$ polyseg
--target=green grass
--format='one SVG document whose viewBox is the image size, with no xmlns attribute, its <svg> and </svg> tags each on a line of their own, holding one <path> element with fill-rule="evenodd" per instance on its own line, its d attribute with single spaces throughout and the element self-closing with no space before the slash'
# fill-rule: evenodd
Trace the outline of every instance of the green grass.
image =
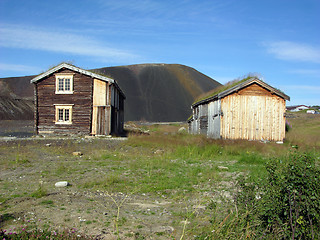
<svg viewBox="0 0 320 240">
<path fill-rule="evenodd" d="M 218 87 L 206 93 L 205 93 L 198 98 L 193 104 L 197 104 L 196 103 L 206 99 L 214 96 L 231 88 L 252 78 L 260 78 L 256 75 L 249 74 L 241 78 L 236 79 L 227 83 L 224 85 Z"/>
<path fill-rule="evenodd" d="M 73 228 L 69 229 L 58 229 L 58 230 L 47 227 L 44 229 L 38 228 L 37 226 L 31 225 L 26 225 L 24 226 L 19 226 L 18 228 L 10 229 L 0 229 L 0 237 L 4 239 L 11 239 L 16 240 L 20 239 L 27 240 L 40 240 L 51 239 L 62 240 L 66 239 L 75 240 L 81 240 L 100 239 L 97 237 L 86 235 L 77 231 Z M 89 224 L 91 223 L 86 223 Z"/>
<path fill-rule="evenodd" d="M 30 194 L 31 197 L 37 198 L 41 198 L 45 196 L 47 196 L 48 192 L 47 194 L 47 189 L 45 188 L 41 185 L 39 185 L 38 189 Z"/>
<path fill-rule="evenodd" d="M 70 199 L 85 196 L 88 211 L 78 208 L 72 213 L 76 216 L 83 214 L 97 214 L 98 218 L 96 222 L 90 220 L 80 226 L 82 228 L 107 228 L 112 231 L 114 212 L 109 211 L 107 217 L 101 211 L 107 212 L 100 205 L 114 207 L 107 196 L 97 195 L 98 191 L 117 195 L 120 192 L 132 197 L 131 202 L 146 195 L 153 200 L 170 202 L 170 205 L 159 207 L 159 212 L 152 209 L 147 214 L 141 210 L 127 213 L 124 217 L 121 211 L 119 229 L 135 229 L 134 236 L 141 238 L 148 235 L 141 232 L 150 229 L 148 218 L 134 222 L 131 215 L 137 218 L 153 216 L 160 220 L 165 216 L 175 230 L 174 237 L 178 239 L 182 235 L 183 223 L 187 217 L 191 223 L 185 226 L 185 239 L 194 238 L 203 240 L 206 236 L 202 234 L 215 231 L 213 235 L 219 237 L 230 234 L 240 221 L 233 201 L 239 176 L 245 176 L 258 182 L 266 178 L 265 164 L 272 158 L 280 158 L 293 151 L 302 152 L 307 151 L 314 155 L 319 167 L 320 145 L 320 117 L 296 114 L 294 118 L 288 119 L 293 126 L 287 135 L 286 141 L 282 144 L 224 140 L 214 140 L 201 136 L 177 132 L 181 124 L 143 126 L 145 131 L 149 130 L 150 135 L 130 135 L 127 141 L 112 141 L 105 139 L 81 140 L 83 139 L 55 140 L 39 140 L 14 142 L 0 144 L 0 171 L 7 175 L 0 180 L 0 193 L 1 211 L 5 214 L 20 212 L 14 208 L 30 198 L 38 202 L 37 206 L 51 210 L 57 208 L 58 212 L 68 214 L 68 218 L 61 216 L 64 225 L 70 226 L 76 222 L 71 216 L 69 203 L 57 206 L 60 194 L 69 194 Z M 254 226 L 242 226 L 235 232 L 241 236 L 252 236 Z M 54 182 L 67 180 L 73 185 L 68 188 L 54 188 Z M 202 213 L 195 212 L 193 206 L 198 204 L 206 206 Z M 81 151 L 84 155 L 80 157 L 72 156 L 72 151 Z M 165 209 L 170 211 L 171 215 L 159 215 Z M 171 239 L 173 235 L 166 233 L 163 238 Z M 97 224 L 103 222 L 103 227 Z M 298 145 L 298 149 L 291 146 Z M 47 143 L 52 144 L 48 148 Z"/>
</svg>

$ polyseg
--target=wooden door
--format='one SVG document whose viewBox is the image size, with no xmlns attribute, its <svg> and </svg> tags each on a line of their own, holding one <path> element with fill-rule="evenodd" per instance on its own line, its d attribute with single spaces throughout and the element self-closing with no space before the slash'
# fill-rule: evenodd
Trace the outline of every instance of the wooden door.
<svg viewBox="0 0 320 240">
<path fill-rule="evenodd" d="M 106 107 L 104 106 L 98 106 L 97 109 L 97 117 L 96 134 L 99 135 L 106 135 Z"/>
</svg>

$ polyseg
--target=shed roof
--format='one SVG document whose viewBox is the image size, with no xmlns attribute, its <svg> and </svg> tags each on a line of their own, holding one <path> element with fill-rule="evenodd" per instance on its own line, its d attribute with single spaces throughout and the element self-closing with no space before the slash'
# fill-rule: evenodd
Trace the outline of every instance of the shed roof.
<svg viewBox="0 0 320 240">
<path fill-rule="evenodd" d="M 49 75 L 54 73 L 63 68 L 64 68 L 83 74 L 92 77 L 96 79 L 115 84 L 115 85 L 121 94 L 125 97 L 125 95 L 117 84 L 115 80 L 106 76 L 104 76 L 100 74 L 86 70 L 80 68 L 67 63 L 62 63 L 58 65 L 41 74 L 30 80 L 30 83 L 36 83 Z"/>
<path fill-rule="evenodd" d="M 197 106 L 214 100 L 223 98 L 224 97 L 240 90 L 254 83 L 255 83 L 284 99 L 290 101 L 290 97 L 288 96 L 278 89 L 274 88 L 261 80 L 255 77 L 251 78 L 248 78 L 250 79 L 243 81 L 239 81 L 238 84 L 234 85 L 230 85 L 230 87 L 220 92 L 219 91 L 215 94 L 208 97 L 204 99 L 202 99 L 192 104 L 192 108 Z"/>
</svg>

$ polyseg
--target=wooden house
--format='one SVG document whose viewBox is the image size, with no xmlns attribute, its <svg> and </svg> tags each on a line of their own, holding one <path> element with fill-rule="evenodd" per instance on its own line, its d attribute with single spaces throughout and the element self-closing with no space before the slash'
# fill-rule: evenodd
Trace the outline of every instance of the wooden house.
<svg viewBox="0 0 320 240">
<path fill-rule="evenodd" d="M 258 140 L 269 141 L 282 141 L 285 137 L 285 122 L 286 100 L 291 100 L 287 95 L 256 78 L 247 78 L 232 85 L 232 84 L 208 97 L 195 102 L 192 106 L 193 113 L 189 120 L 189 132 L 195 134 L 204 134 L 210 138 Z"/>
<path fill-rule="evenodd" d="M 110 78 L 66 63 L 63 63 L 39 75 L 31 80 L 34 85 L 35 103 L 35 126 L 37 134 L 76 134 L 85 135 L 89 134 L 94 135 L 118 135 L 123 132 L 124 118 L 124 104 L 125 96 L 116 82 L 116 81 Z"/>
<path fill-rule="evenodd" d="M 305 110 L 310 109 L 308 106 L 304 105 L 297 105 L 295 106 L 288 106 L 286 109 L 291 112 L 296 112 Z"/>
</svg>

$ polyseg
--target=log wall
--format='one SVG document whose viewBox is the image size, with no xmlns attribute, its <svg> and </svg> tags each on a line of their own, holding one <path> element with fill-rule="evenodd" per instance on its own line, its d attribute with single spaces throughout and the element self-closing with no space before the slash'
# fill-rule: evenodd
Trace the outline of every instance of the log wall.
<svg viewBox="0 0 320 240">
<path fill-rule="evenodd" d="M 90 134 L 91 131 L 92 103 L 93 81 L 91 77 L 66 69 L 63 69 L 48 76 L 36 84 L 37 93 L 37 119 L 36 121 L 38 125 L 38 133 L 72 134 Z M 56 80 L 55 73 L 66 73 L 73 74 L 73 94 L 55 94 L 55 86 Z M 72 125 L 55 124 L 55 108 L 54 104 L 73 104 L 72 111 Z"/>
</svg>

